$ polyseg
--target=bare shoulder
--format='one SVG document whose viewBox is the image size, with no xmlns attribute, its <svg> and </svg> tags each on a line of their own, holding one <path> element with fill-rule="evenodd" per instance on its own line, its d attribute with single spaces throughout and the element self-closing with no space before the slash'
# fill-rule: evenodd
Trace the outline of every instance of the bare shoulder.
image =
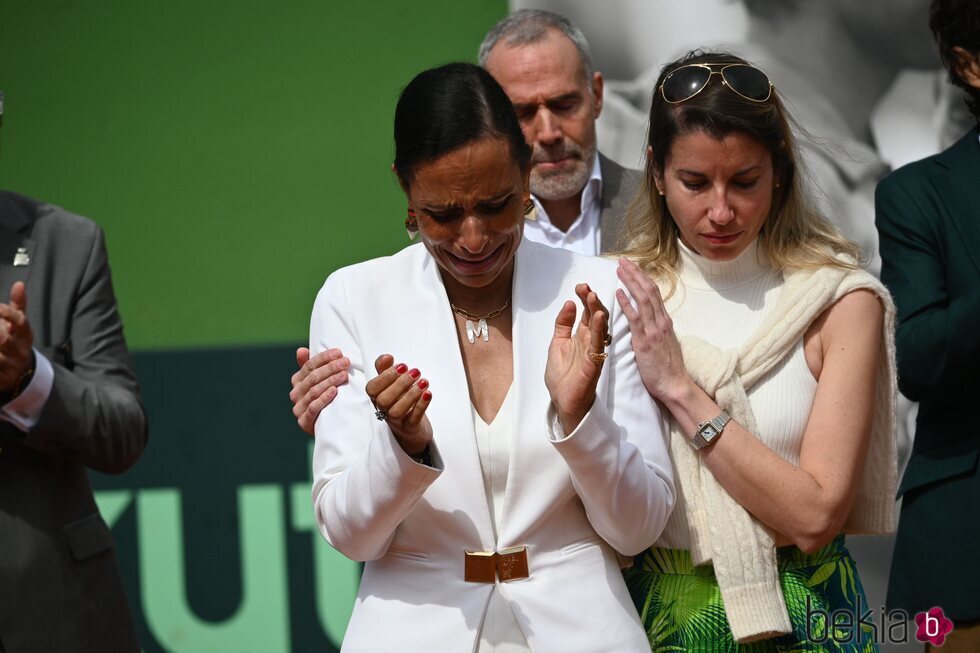
<svg viewBox="0 0 980 653">
<path fill-rule="evenodd" d="M 844 295 L 822 313 L 811 325 L 804 336 L 805 354 L 807 363 L 815 379 L 820 380 L 827 356 L 837 359 L 837 354 L 846 352 L 849 356 L 860 350 L 872 355 L 877 352 L 881 337 L 884 308 L 878 295 L 870 289 L 856 289 Z"/>
<path fill-rule="evenodd" d="M 884 307 L 881 300 L 872 289 L 860 288 L 847 293 L 825 311 L 818 320 L 820 337 L 826 351 L 833 346 L 845 346 L 849 343 L 859 343 L 876 344 L 880 341 L 884 312 Z"/>
</svg>

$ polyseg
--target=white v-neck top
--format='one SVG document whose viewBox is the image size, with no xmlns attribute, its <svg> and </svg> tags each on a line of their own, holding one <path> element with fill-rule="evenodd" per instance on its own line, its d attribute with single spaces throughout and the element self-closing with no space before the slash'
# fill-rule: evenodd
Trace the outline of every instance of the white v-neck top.
<svg viewBox="0 0 980 653">
<path fill-rule="evenodd" d="M 488 501 L 495 538 L 498 536 L 511 453 L 511 440 L 516 426 L 512 383 L 493 421 L 489 424 L 483 421 L 475 407 L 472 408 L 474 425 L 486 496 Z M 530 650 L 507 599 L 495 585 L 482 623 L 478 653 L 529 653 Z"/>
</svg>

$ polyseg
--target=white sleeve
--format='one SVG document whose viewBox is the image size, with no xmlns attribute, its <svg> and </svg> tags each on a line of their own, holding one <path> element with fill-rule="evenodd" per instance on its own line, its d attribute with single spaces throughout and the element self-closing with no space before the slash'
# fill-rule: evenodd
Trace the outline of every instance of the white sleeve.
<svg viewBox="0 0 980 653">
<path fill-rule="evenodd" d="M 339 551 L 351 559 L 363 561 L 377 559 L 385 554 L 396 529 L 422 496 L 430 484 L 441 475 L 442 460 L 435 442 L 431 446 L 433 468 L 418 464 L 402 450 L 386 424 L 374 418 L 374 408 L 365 391 L 367 380 L 375 376 L 374 360 L 381 352 L 362 352 L 342 271 L 330 276 L 318 295 L 311 320 L 310 348 L 312 356 L 330 347 L 338 347 L 351 362 L 348 384 L 340 388 L 333 402 L 321 412 L 315 425 L 312 496 L 316 521 L 322 535 Z"/>
<path fill-rule="evenodd" d="M 667 424 L 659 406 L 646 391 L 635 362 L 628 323 L 617 302 L 613 298 L 611 330 L 613 341 L 608 350 L 610 356 L 602 373 L 610 375 L 607 398 L 597 397 L 593 407 L 572 433 L 564 435 L 553 408 L 548 413 L 549 438 L 569 467 L 573 484 L 597 533 L 619 552 L 626 555 L 635 555 L 653 544 L 661 534 L 674 503 L 675 493 L 673 473 L 666 440 Z"/>
</svg>

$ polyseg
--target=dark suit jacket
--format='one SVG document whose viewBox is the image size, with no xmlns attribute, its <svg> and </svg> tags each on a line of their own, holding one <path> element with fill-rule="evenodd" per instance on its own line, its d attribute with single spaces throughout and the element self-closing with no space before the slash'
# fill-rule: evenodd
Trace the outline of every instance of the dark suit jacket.
<svg viewBox="0 0 980 653">
<path fill-rule="evenodd" d="M 28 313 L 36 348 L 53 363 L 54 383 L 37 425 L 26 435 L 7 422 L 0 422 L 0 649 L 13 653 L 69 651 L 98 653 L 139 650 L 113 549 L 111 534 L 96 508 L 86 468 L 112 473 L 123 472 L 139 458 L 147 439 L 146 422 L 115 302 L 102 232 L 93 222 L 56 208 L 9 192 L 0 192 L 0 301 L 8 303 L 11 284 L 20 279 L 26 282 Z M 26 266 L 12 266 L 16 250 L 25 247 L 31 262 Z"/>
<path fill-rule="evenodd" d="M 976 553 L 980 548 L 980 478 L 977 473 L 980 432 L 975 420 L 975 403 L 980 395 L 980 157 L 977 129 L 972 130 L 948 150 L 895 171 L 879 184 L 876 194 L 876 217 L 883 263 L 881 277 L 892 293 L 898 310 L 897 349 L 900 391 L 920 403 L 913 451 L 898 492 L 904 496 L 889 587 L 888 606 L 920 611 L 939 604 L 954 619 L 980 618 L 980 565 L 976 565 Z"/>
<path fill-rule="evenodd" d="M 635 192 L 639 189 L 643 172 L 622 167 L 600 153 L 599 156 L 602 179 L 602 196 L 600 202 L 600 248 L 603 253 L 619 248 L 623 243 L 619 242 L 625 228 L 626 213 Z"/>
</svg>

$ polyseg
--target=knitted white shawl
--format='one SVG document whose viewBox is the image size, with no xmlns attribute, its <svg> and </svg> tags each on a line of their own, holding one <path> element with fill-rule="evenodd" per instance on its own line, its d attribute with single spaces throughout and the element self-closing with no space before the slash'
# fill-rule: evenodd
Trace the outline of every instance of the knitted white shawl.
<svg viewBox="0 0 980 653">
<path fill-rule="evenodd" d="M 895 435 L 896 379 L 894 332 L 895 309 L 887 289 L 866 271 L 825 267 L 814 270 L 801 270 L 786 274 L 778 301 L 758 329 L 738 351 L 722 351 L 695 337 L 680 337 L 685 366 L 693 378 L 731 417 L 750 432 L 758 435 L 756 422 L 745 392 L 792 351 L 814 319 L 844 295 L 856 289 L 869 289 L 879 297 L 885 308 L 882 343 L 877 374 L 875 410 L 870 446 L 856 497 L 844 527 L 847 533 L 883 534 L 894 530 L 894 501 L 897 476 Z M 671 420 L 670 452 L 676 471 L 675 478 L 684 512 L 676 516 L 686 522 L 690 538 L 692 559 L 696 566 L 712 561 L 733 636 L 739 642 L 747 642 L 793 631 L 781 589 L 773 537 L 769 529 L 753 517 L 722 488 L 691 447 L 675 421 Z"/>
</svg>

